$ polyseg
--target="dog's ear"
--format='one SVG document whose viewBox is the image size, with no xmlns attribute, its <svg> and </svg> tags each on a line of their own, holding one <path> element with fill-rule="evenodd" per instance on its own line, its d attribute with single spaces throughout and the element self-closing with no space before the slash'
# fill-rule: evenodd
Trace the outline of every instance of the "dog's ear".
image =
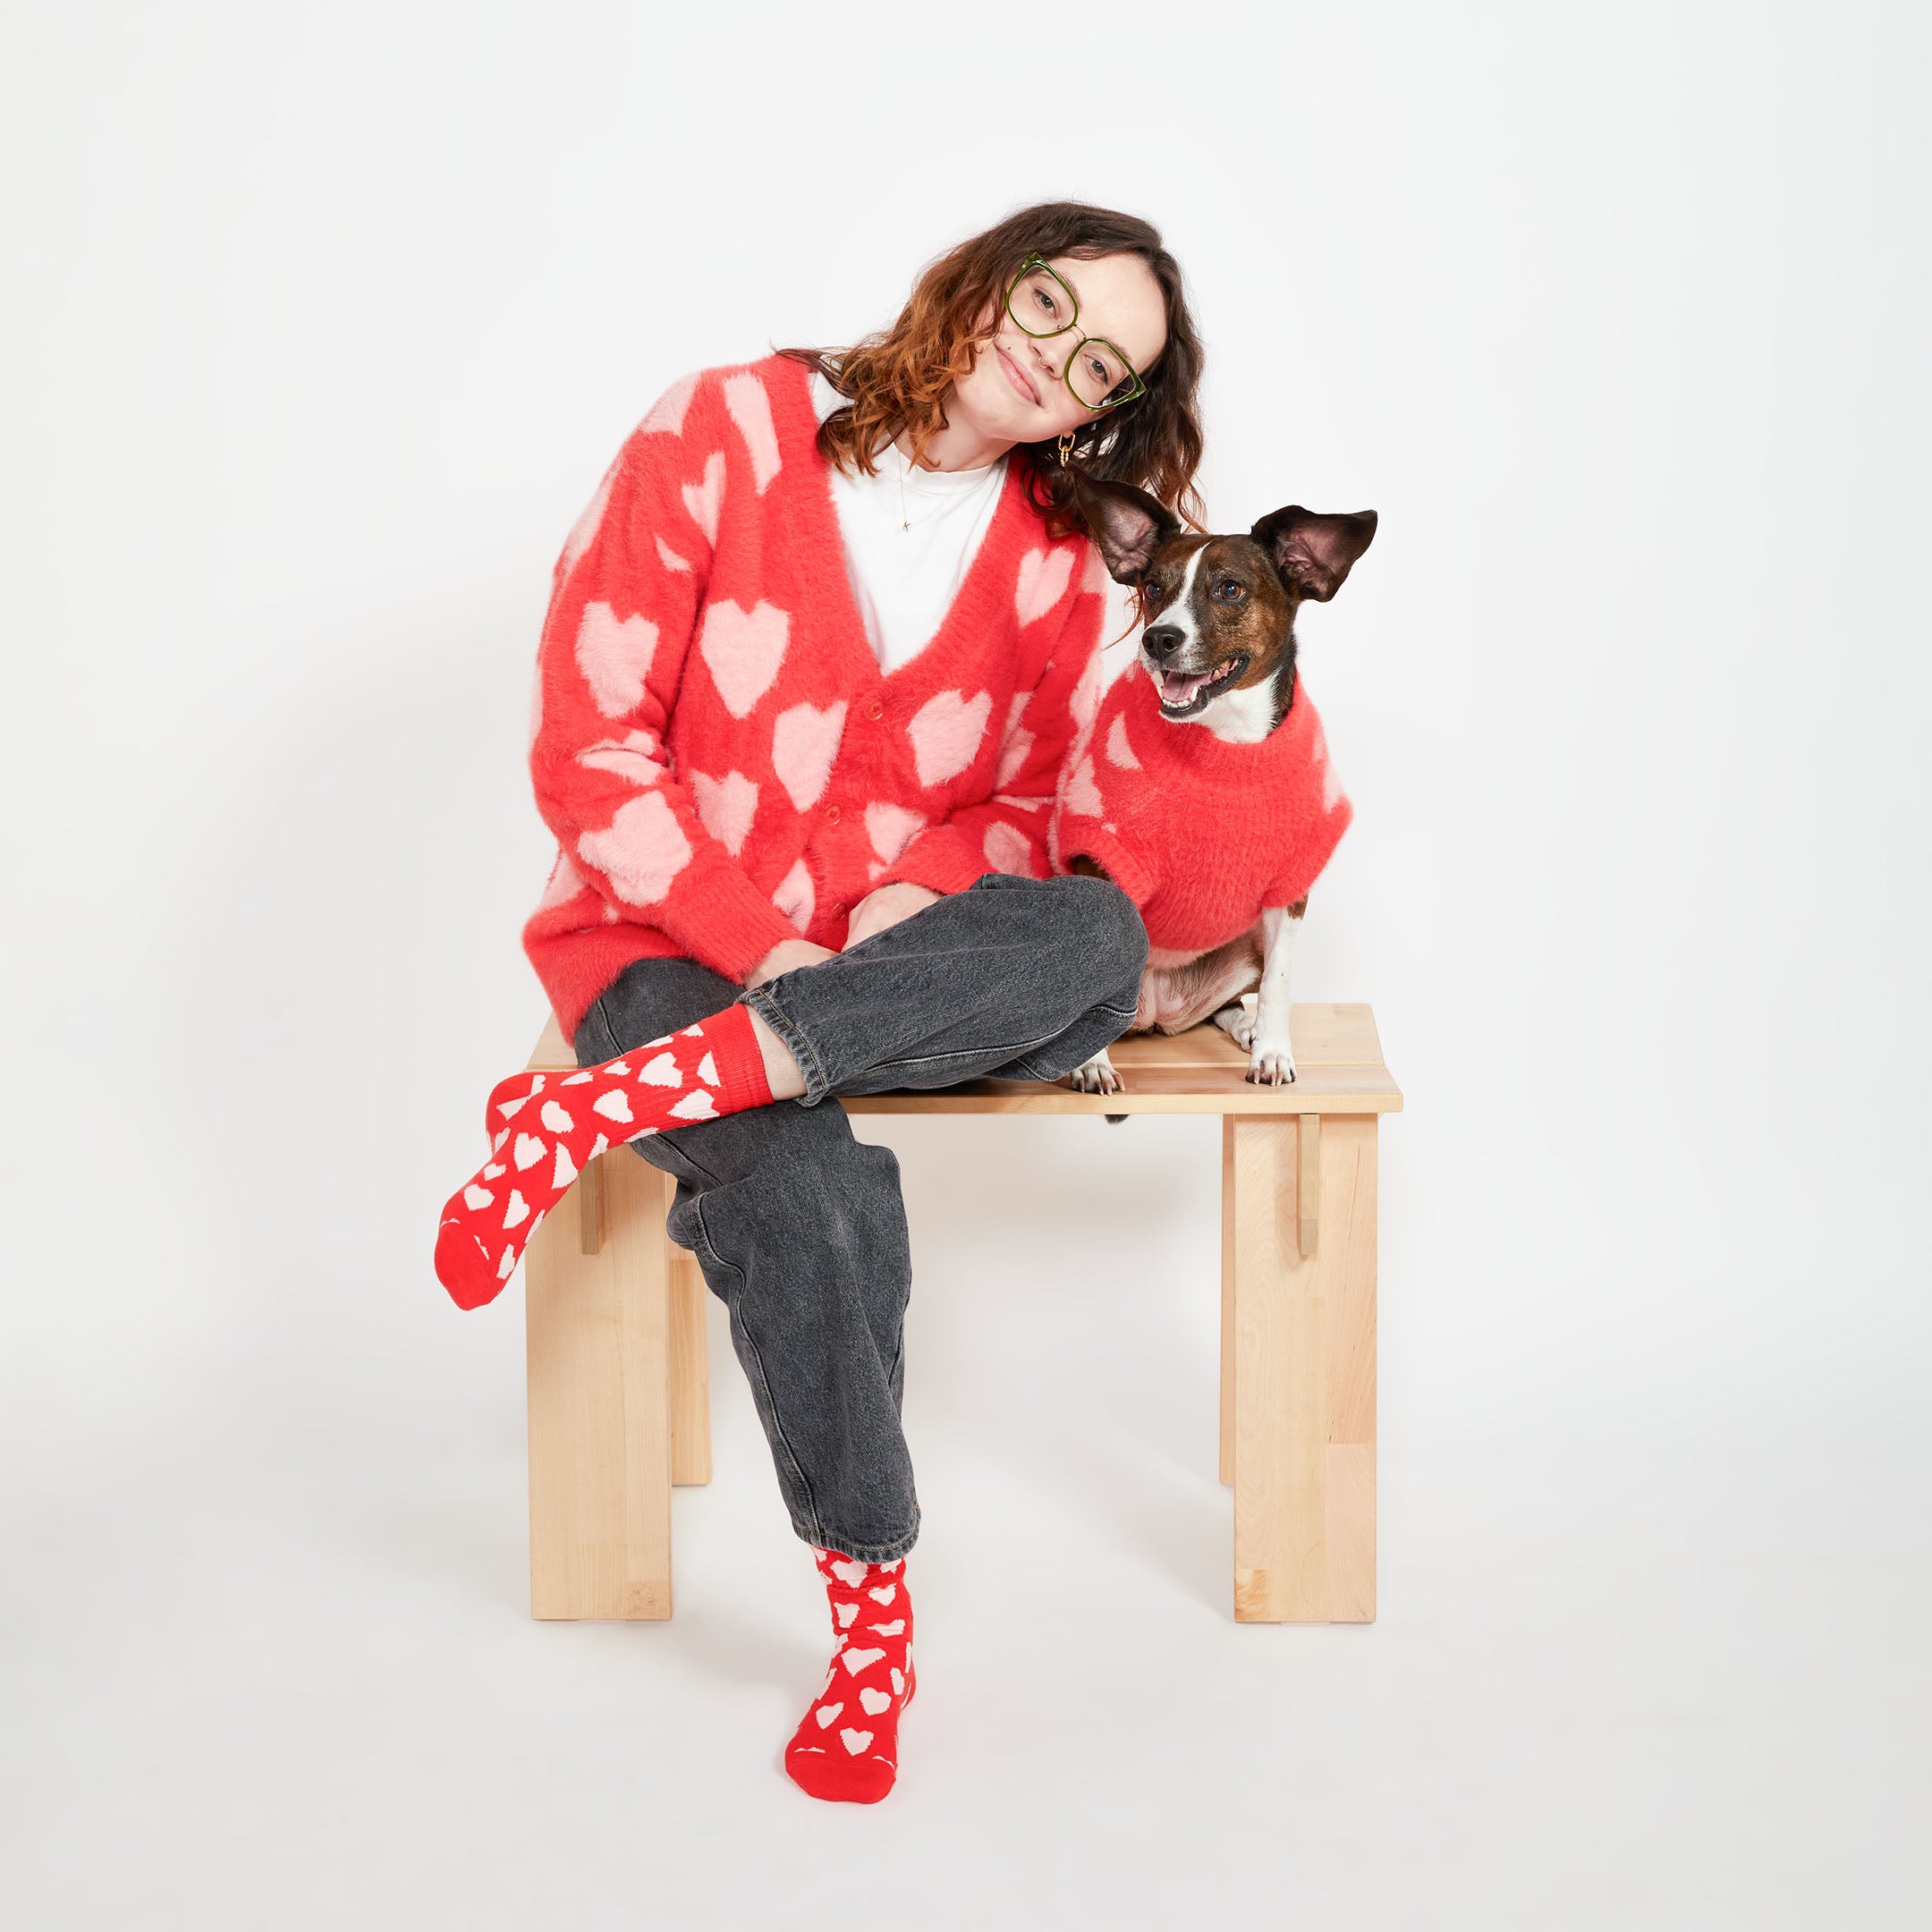
<svg viewBox="0 0 1932 1932">
<path fill-rule="evenodd" d="M 1157 549 L 1181 530 L 1178 519 L 1154 497 L 1130 486 L 1083 477 L 1076 487 L 1072 502 L 1097 547 L 1112 579 L 1124 585 L 1138 585 Z"/>
<path fill-rule="evenodd" d="M 1352 514 L 1319 514 L 1292 504 L 1262 518 L 1251 529 L 1250 537 L 1265 550 L 1292 597 L 1327 602 L 1343 584 L 1353 564 L 1368 547 L 1377 529 L 1378 517 L 1373 510 Z"/>
</svg>

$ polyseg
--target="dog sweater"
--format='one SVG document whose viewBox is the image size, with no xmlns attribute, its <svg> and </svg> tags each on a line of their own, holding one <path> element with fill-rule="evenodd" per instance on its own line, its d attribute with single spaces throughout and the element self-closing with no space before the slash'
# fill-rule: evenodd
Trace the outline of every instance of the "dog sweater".
<svg viewBox="0 0 1932 1932">
<path fill-rule="evenodd" d="M 567 1036 L 621 970 L 642 956 L 687 955 L 736 982 L 785 937 L 841 947 L 851 907 L 881 883 L 902 880 L 951 894 L 991 870 L 1043 877 L 1055 776 L 1071 741 L 1098 709 L 1106 570 L 1085 535 L 1052 539 L 1024 491 L 1024 465 L 1010 463 L 989 524 L 936 633 L 909 662 L 882 673 L 853 599 L 807 369 L 776 355 L 742 367 L 704 369 L 672 386 L 627 440 L 559 556 L 538 655 L 530 759 L 538 808 L 560 846 L 547 886 L 523 934 L 526 951 Z"/>
<path fill-rule="evenodd" d="M 1133 900 L 1141 914 L 1157 963 L 1173 964 L 1224 944 L 1255 926 L 1264 908 L 1285 908 L 1301 898 L 1326 865 L 1353 813 L 1329 760 L 1318 716 L 1298 674 L 1288 716 L 1259 743 L 1230 743 L 1199 724 L 1164 719 L 1154 683 L 1137 665 L 1114 681 L 1090 733 L 1071 754 L 1060 783 L 1053 827 L 1057 865 L 1064 872 L 1077 855 L 1091 857 Z"/>
</svg>

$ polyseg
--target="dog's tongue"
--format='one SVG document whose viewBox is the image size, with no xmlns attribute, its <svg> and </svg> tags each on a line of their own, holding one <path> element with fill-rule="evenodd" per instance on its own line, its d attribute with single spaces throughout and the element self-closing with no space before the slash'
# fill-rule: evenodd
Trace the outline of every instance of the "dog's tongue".
<svg viewBox="0 0 1932 1932">
<path fill-rule="evenodd" d="M 1188 674 L 1170 670 L 1163 673 L 1162 688 L 1163 702 L 1169 706 L 1177 706 L 1190 701 L 1200 687 L 1208 681 L 1211 673 Z"/>
</svg>

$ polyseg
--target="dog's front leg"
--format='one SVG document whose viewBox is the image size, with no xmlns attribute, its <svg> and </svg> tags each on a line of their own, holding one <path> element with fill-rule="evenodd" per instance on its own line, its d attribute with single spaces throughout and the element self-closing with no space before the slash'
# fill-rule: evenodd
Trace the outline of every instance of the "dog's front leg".
<svg viewBox="0 0 1932 1932">
<path fill-rule="evenodd" d="M 1294 950 L 1307 902 L 1305 897 L 1288 909 L 1264 909 L 1261 917 L 1264 959 L 1250 1050 L 1249 1080 L 1265 1084 L 1284 1084 L 1294 1081 L 1296 1074 L 1289 1029 L 1291 977 Z"/>
<path fill-rule="evenodd" d="M 1074 1091 L 1099 1094 L 1121 1091 L 1123 1084 L 1106 1051 L 1103 1048 L 1067 1076 L 1070 1085 Z"/>
</svg>

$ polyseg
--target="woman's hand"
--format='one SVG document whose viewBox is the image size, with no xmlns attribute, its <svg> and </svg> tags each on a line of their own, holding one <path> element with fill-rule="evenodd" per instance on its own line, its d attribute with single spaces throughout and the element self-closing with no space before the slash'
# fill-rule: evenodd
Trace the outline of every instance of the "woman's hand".
<svg viewBox="0 0 1932 1932">
<path fill-rule="evenodd" d="M 937 901 L 943 895 L 911 882 L 896 882 L 878 887 L 854 905 L 850 915 L 845 950 L 911 916 Z"/>
<path fill-rule="evenodd" d="M 830 950 L 800 937 L 779 942 L 758 962 L 744 982 L 748 990 L 793 969 L 821 962 L 837 956 Z"/>
</svg>

